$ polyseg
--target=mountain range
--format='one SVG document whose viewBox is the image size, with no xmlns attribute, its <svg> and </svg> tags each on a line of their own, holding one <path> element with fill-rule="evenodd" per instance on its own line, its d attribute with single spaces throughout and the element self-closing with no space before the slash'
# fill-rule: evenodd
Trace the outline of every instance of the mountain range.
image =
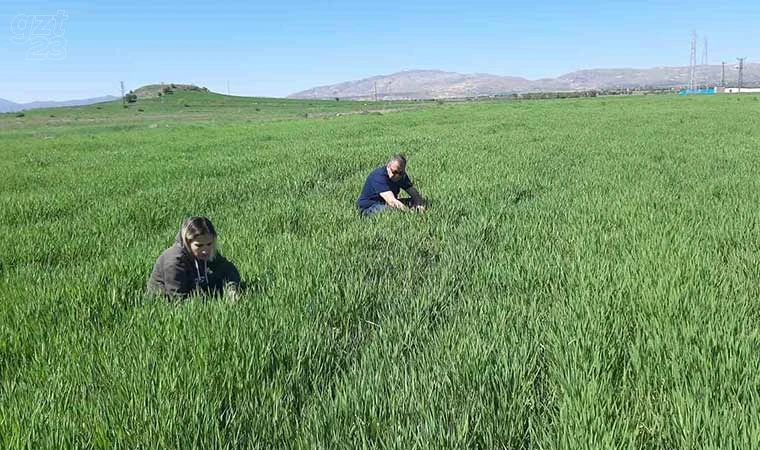
<svg viewBox="0 0 760 450">
<path fill-rule="evenodd" d="M 581 91 L 618 89 L 657 89 L 680 88 L 688 86 L 690 79 L 690 67 L 660 67 L 644 69 L 621 68 L 617 69 L 595 69 L 575 71 L 558 77 L 534 80 L 518 77 L 487 74 L 464 74 L 435 70 L 411 70 L 330 85 L 316 87 L 289 95 L 288 98 L 307 99 L 399 100 L 408 99 L 460 98 L 536 92 Z M 699 85 L 719 85 L 723 76 L 726 86 L 737 86 L 738 72 L 734 66 L 726 64 L 725 68 L 721 65 L 701 65 L 696 68 L 695 79 Z M 760 85 L 760 64 L 745 64 L 743 72 L 743 86 Z"/>
<path fill-rule="evenodd" d="M 398 100 L 452 98 L 461 98 L 506 95 L 517 93 L 583 91 L 621 89 L 659 89 L 682 88 L 689 85 L 690 71 L 688 66 L 674 67 L 659 67 L 644 69 L 621 68 L 615 69 L 593 69 L 576 71 L 556 77 L 533 80 L 521 77 L 486 74 L 465 74 L 436 70 L 407 70 L 395 73 L 313 88 L 291 94 L 286 98 L 303 99 Z M 20 104 L 0 98 L 0 113 L 14 112 L 32 109 L 87 105 L 118 100 L 119 96 L 110 96 L 64 101 L 38 101 Z M 701 65 L 696 68 L 695 78 L 699 86 L 717 86 L 724 80 L 726 86 L 738 86 L 738 72 L 733 64 L 728 65 Z M 208 91 L 195 85 L 146 85 L 136 91 L 139 98 L 155 97 L 163 89 Z M 743 87 L 760 86 L 760 64 L 753 63 L 744 65 L 743 76 Z"/>
<path fill-rule="evenodd" d="M 20 104 L 4 99 L 0 98 L 0 113 L 16 112 L 24 110 L 61 107 L 70 106 L 79 106 L 111 101 L 120 99 L 112 95 L 99 97 L 84 99 L 61 101 L 38 101 Z"/>
</svg>

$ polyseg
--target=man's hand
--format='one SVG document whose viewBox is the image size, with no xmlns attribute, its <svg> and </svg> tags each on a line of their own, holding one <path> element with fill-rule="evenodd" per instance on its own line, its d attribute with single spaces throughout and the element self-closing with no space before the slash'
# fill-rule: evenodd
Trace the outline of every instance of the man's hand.
<svg viewBox="0 0 760 450">
<path fill-rule="evenodd" d="M 404 211 L 408 210 L 408 207 L 396 198 L 391 191 L 387 191 L 380 193 L 380 197 L 381 196 L 388 206 Z"/>
<path fill-rule="evenodd" d="M 406 190 L 411 197 L 413 207 L 422 208 L 417 211 L 421 212 L 425 210 L 425 200 L 413 185 L 410 188 Z"/>
</svg>

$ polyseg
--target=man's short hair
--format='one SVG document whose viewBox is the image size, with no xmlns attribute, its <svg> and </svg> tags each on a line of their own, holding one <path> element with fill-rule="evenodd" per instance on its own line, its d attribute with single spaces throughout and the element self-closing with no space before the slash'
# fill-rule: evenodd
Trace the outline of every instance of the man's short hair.
<svg viewBox="0 0 760 450">
<path fill-rule="evenodd" d="M 393 163 L 391 162 L 397 161 L 404 166 L 406 166 L 407 162 L 406 156 L 402 153 L 398 153 L 393 155 L 388 162 L 388 164 Z"/>
</svg>

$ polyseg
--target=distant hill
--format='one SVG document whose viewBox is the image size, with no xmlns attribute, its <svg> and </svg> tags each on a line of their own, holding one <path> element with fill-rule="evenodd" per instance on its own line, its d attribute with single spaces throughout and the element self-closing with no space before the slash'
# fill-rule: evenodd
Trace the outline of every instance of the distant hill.
<svg viewBox="0 0 760 450">
<path fill-rule="evenodd" d="M 331 85 L 317 87 L 292 94 L 287 98 L 306 99 L 331 99 L 336 98 L 366 100 L 374 99 L 383 100 L 471 97 L 533 92 L 599 90 L 627 88 L 675 88 L 688 86 L 689 80 L 689 67 L 659 67 L 647 69 L 596 69 L 576 71 L 556 78 L 529 80 L 524 78 L 486 74 L 463 74 L 433 70 L 412 70 Z M 721 65 L 710 65 L 697 67 L 697 80 L 700 85 L 717 85 L 721 79 Z M 745 86 L 760 85 L 760 64 L 746 64 L 743 77 Z M 726 85 L 736 85 L 737 72 L 732 65 L 726 65 Z"/>
<path fill-rule="evenodd" d="M 80 106 L 112 101 L 121 99 L 121 97 L 108 95 L 100 97 L 84 99 L 61 101 L 38 101 L 20 104 L 4 99 L 0 98 L 0 113 L 16 112 L 24 110 L 73 106 Z M 209 92 L 207 88 L 193 85 L 169 83 L 167 84 L 158 84 L 142 86 L 134 91 L 138 96 L 138 99 L 154 98 L 158 97 L 158 93 L 168 90 L 173 93 L 178 92 L 188 91 Z"/>
<path fill-rule="evenodd" d="M 38 101 L 21 104 L 0 98 L 0 113 L 16 112 L 24 110 L 73 106 L 80 106 L 117 100 L 121 98 L 116 96 L 104 96 L 93 98 L 63 101 Z M 138 95 L 138 99 L 157 98 L 159 93 L 170 92 L 170 94 L 190 91 L 203 92 L 209 92 L 208 88 L 185 84 L 168 83 L 166 84 L 157 84 L 142 86 L 133 92 Z"/>
<path fill-rule="evenodd" d="M 0 113 L 15 112 L 20 110 L 21 109 L 21 105 L 17 103 L 7 100 L 0 98 Z"/>
<path fill-rule="evenodd" d="M 170 95 L 175 93 L 191 91 L 204 92 L 210 92 L 206 87 L 201 87 L 194 85 L 170 83 L 164 84 L 155 84 L 142 86 L 133 92 L 138 96 L 138 99 L 151 98 L 155 98 L 159 96 L 159 93 Z"/>
<path fill-rule="evenodd" d="M 38 101 L 21 104 L 0 98 L 0 113 L 15 112 L 24 110 L 73 106 L 79 106 L 112 101 L 120 99 L 119 97 L 111 96 L 104 96 L 95 98 L 60 101 Z"/>
</svg>

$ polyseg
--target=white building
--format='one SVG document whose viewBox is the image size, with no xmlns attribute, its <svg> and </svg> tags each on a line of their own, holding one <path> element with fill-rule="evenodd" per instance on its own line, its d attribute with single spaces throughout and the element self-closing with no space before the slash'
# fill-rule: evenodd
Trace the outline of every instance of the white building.
<svg viewBox="0 0 760 450">
<path fill-rule="evenodd" d="M 725 93 L 760 93 L 760 88 L 741 88 L 740 92 L 738 87 L 725 87 L 722 92 Z"/>
</svg>

